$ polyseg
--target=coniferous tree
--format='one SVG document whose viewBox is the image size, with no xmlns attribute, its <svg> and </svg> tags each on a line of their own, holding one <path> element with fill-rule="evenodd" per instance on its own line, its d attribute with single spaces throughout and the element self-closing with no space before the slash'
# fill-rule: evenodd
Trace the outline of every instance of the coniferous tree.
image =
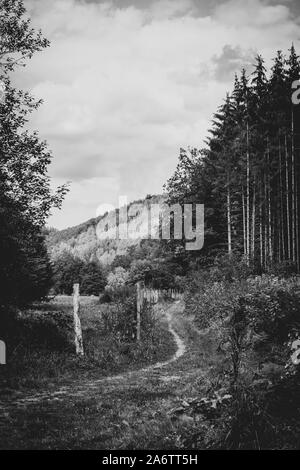
<svg viewBox="0 0 300 470">
<path fill-rule="evenodd" d="M 236 76 L 232 95 L 228 95 L 225 102 L 214 116 L 207 149 L 198 153 L 202 157 L 192 163 L 181 159 L 176 174 L 176 187 L 174 177 L 169 180 L 167 188 L 173 202 L 180 199 L 176 195 L 188 193 L 188 189 L 200 183 L 207 191 L 196 191 L 194 196 L 201 196 L 206 208 L 204 213 L 212 215 L 209 220 L 210 232 L 219 235 L 219 252 L 225 244 L 229 253 L 237 252 L 244 256 L 248 264 L 260 270 L 272 269 L 277 263 L 287 263 L 299 270 L 300 263 L 299 242 L 299 188 L 300 108 L 292 104 L 292 83 L 300 78 L 300 62 L 293 45 L 288 60 L 278 51 L 269 74 L 262 56 L 257 56 L 253 72 L 248 78 L 244 69 L 240 77 Z M 208 253 L 213 253 L 213 245 L 207 236 L 205 246 Z M 211 195 L 218 199 L 212 204 Z M 218 207 L 217 211 L 212 209 Z"/>
</svg>

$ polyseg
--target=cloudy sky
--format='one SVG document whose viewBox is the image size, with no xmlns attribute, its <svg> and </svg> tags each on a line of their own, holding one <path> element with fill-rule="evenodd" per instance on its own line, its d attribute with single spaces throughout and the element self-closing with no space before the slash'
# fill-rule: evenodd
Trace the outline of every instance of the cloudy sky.
<svg viewBox="0 0 300 470">
<path fill-rule="evenodd" d="M 51 47 L 33 58 L 27 68 L 21 71 L 17 79 L 18 85 L 31 90 L 35 96 L 44 98 L 44 104 L 31 120 L 30 127 L 39 130 L 41 137 L 47 140 L 54 156 L 51 172 L 54 184 L 71 181 L 71 189 L 61 212 L 54 212 L 48 224 L 60 228 L 76 224 L 95 216 L 99 205 L 107 203 L 117 204 L 119 195 L 127 195 L 130 200 L 161 192 L 162 186 L 175 168 L 180 147 L 194 146 L 201 147 L 213 113 L 231 87 L 234 75 L 242 66 L 250 67 L 257 52 L 262 53 L 269 62 L 278 49 L 287 50 L 293 41 L 300 51 L 300 4 L 298 0 L 91 0 L 25 0 L 25 4 L 34 23 L 51 41 Z"/>
</svg>

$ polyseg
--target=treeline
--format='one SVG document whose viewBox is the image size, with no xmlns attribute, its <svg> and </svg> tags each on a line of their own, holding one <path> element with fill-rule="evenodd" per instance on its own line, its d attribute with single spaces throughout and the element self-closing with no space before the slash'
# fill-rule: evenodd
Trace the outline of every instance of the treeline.
<svg viewBox="0 0 300 470">
<path fill-rule="evenodd" d="M 79 225 L 62 230 L 48 229 L 45 231 L 46 235 L 46 242 L 50 257 L 55 259 L 63 252 L 67 250 L 81 259 L 96 258 L 104 265 L 113 264 L 115 259 L 121 251 L 123 253 L 131 253 L 140 244 L 140 240 L 129 239 L 120 241 L 115 239 L 107 239 L 101 240 L 97 235 L 97 227 L 100 221 L 104 228 L 106 221 L 110 226 L 112 222 L 107 213 L 95 218 L 87 221 Z M 137 200 L 128 204 L 128 211 L 135 216 L 130 217 L 129 226 L 131 225 L 134 229 L 135 224 L 142 223 L 144 216 L 144 210 L 152 204 L 158 204 L 163 201 L 163 197 L 159 195 L 155 196 L 151 195 L 147 195 L 145 199 Z M 136 208 L 136 212 L 134 209 L 135 204 L 141 206 Z"/>
<path fill-rule="evenodd" d="M 184 270 L 176 264 L 172 262 L 172 258 L 167 258 L 163 246 L 155 241 L 144 240 L 139 246 L 131 246 L 128 254 L 118 255 L 110 265 L 102 265 L 96 257 L 96 256 L 81 258 L 67 249 L 51 260 L 51 293 L 55 295 L 60 294 L 71 295 L 73 290 L 73 283 L 80 283 L 80 291 L 82 295 L 101 295 L 102 300 L 110 301 L 115 297 L 122 296 L 127 289 L 131 289 L 138 281 L 142 281 L 147 287 L 166 289 L 176 288 L 180 289 L 182 286 Z"/>
<path fill-rule="evenodd" d="M 73 283 L 80 283 L 80 293 L 84 295 L 99 295 L 106 285 L 106 273 L 105 271 L 97 260 L 85 261 L 65 250 L 57 259 L 53 260 L 51 264 L 52 272 L 52 290 L 54 294 L 60 294 L 71 295 L 73 291 Z"/>
<path fill-rule="evenodd" d="M 44 241 L 43 228 L 52 207 L 60 207 L 66 188 L 61 186 L 54 194 L 50 188 L 50 181 L 47 171 L 52 158 L 45 142 L 41 141 L 36 132 L 31 133 L 25 128 L 31 113 L 39 107 L 41 101 L 36 101 L 29 93 L 16 89 L 12 83 L 12 76 L 17 67 L 24 66 L 30 57 L 50 45 L 40 32 L 35 32 L 28 19 L 22 0 L 0 0 L 0 81 L 5 90 L 0 102 L 0 265 L 0 322 L 10 308 L 47 296 L 51 280 L 51 272 L 50 263 Z"/>
<path fill-rule="evenodd" d="M 179 163 L 175 173 L 166 186 L 170 202 L 192 202 L 205 204 L 205 248 L 201 257 L 226 251 L 230 255 L 237 253 L 243 255 L 248 265 L 265 271 L 278 264 L 287 264 L 300 271 L 299 220 L 299 184 L 300 170 L 299 166 L 300 118 L 299 106 L 292 104 L 292 83 L 300 78 L 300 62 L 293 45 L 287 58 L 280 50 L 276 55 L 271 69 L 268 73 L 262 56 L 257 56 L 254 71 L 249 77 L 244 69 L 240 76 L 236 76 L 232 94 L 228 94 L 224 102 L 215 114 L 207 143 L 207 148 L 200 150 L 195 149 L 181 150 Z"/>
</svg>

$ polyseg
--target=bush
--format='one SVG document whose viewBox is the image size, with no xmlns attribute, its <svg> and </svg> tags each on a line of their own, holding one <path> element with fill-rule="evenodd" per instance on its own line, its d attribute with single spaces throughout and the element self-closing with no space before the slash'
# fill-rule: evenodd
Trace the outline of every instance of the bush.
<svg viewBox="0 0 300 470">
<path fill-rule="evenodd" d="M 216 322 L 220 324 L 230 318 L 239 307 L 242 300 L 245 305 L 245 312 L 249 325 L 257 333 L 265 333 L 275 340 L 284 341 L 291 329 L 300 328 L 300 297 L 299 278 L 286 279 L 265 275 L 258 277 L 252 277 L 246 280 L 230 282 L 218 281 L 211 284 L 209 276 L 205 277 L 200 273 L 194 276 L 189 284 L 189 289 L 186 295 L 186 304 L 188 312 L 195 315 L 196 322 L 202 327 L 207 327 Z"/>
<path fill-rule="evenodd" d="M 5 341 L 7 345 L 8 365 L 1 371 L 0 388 L 4 391 L 6 387 L 11 388 L 28 387 L 36 390 L 38 386 L 43 388 L 64 382 L 84 380 L 88 377 L 99 377 L 127 371 L 134 368 L 139 369 L 144 365 L 168 359 L 175 349 L 173 338 L 166 326 L 156 322 L 151 310 L 145 309 L 141 318 L 141 342 L 136 342 L 136 306 L 134 297 L 128 297 L 125 301 L 121 299 L 115 304 L 100 305 L 96 298 L 83 297 L 81 304 L 81 322 L 83 331 L 84 357 L 80 357 L 75 354 L 73 323 L 72 298 L 61 296 L 50 302 L 37 304 L 25 311 L 19 312 L 7 312 L 10 327 L 6 330 L 7 335 L 1 330 L 1 339 Z"/>
<path fill-rule="evenodd" d="M 102 294 L 100 294 L 99 299 L 100 304 L 103 304 L 112 302 L 112 297 L 109 293 L 109 292 L 106 291 Z"/>
<path fill-rule="evenodd" d="M 129 277 L 128 273 L 125 269 L 121 267 L 116 267 L 114 271 L 109 274 L 107 278 L 107 284 L 105 287 L 105 291 L 113 298 L 115 298 L 119 296 L 123 296 L 123 295 L 126 290 L 126 285 L 128 281 Z"/>
<path fill-rule="evenodd" d="M 81 282 L 80 289 L 82 294 L 87 295 L 93 295 L 98 296 L 99 292 L 103 291 L 106 283 L 106 279 L 99 263 L 95 261 L 86 264 L 83 268 L 81 272 Z"/>
<path fill-rule="evenodd" d="M 51 286 L 51 272 L 50 263 L 43 235 L 40 229 L 28 221 L 22 219 L 15 205 L 11 201 L 10 206 L 3 206 L 3 202 L 1 199 L 0 204 L 0 281 L 1 288 L 0 301 L 0 309 L 6 310 L 8 306 L 23 306 L 35 300 L 39 300 L 46 297 Z"/>
<path fill-rule="evenodd" d="M 176 269 L 174 265 L 170 265 L 166 263 L 160 261 L 154 260 L 149 260 L 137 260 L 133 262 L 131 267 L 130 274 L 129 283 L 134 284 L 141 281 L 147 286 L 151 287 L 155 289 L 167 289 L 174 288 L 176 284 Z"/>
<path fill-rule="evenodd" d="M 103 326 L 104 335 L 113 333 L 114 337 L 119 341 L 131 341 L 135 338 L 136 328 L 136 299 L 135 295 L 130 295 L 128 298 L 120 299 L 113 304 L 112 304 L 110 308 L 104 312 L 102 316 Z"/>
<path fill-rule="evenodd" d="M 300 326 L 300 291 L 299 278 L 295 277 L 288 278 L 271 275 L 265 275 L 239 280 L 221 280 L 211 283 L 211 273 L 206 277 L 201 273 L 194 273 L 188 284 L 190 289 L 186 295 L 186 308 L 189 313 L 193 313 L 198 324 L 202 327 L 215 326 L 219 336 L 220 349 L 224 356 L 224 367 L 228 391 L 233 398 L 228 406 L 223 409 L 222 422 L 225 429 L 219 442 L 213 446 L 232 449 L 293 448 L 299 447 L 299 392 L 300 374 L 299 365 L 292 363 L 291 358 L 299 338 Z"/>
<path fill-rule="evenodd" d="M 98 296 L 101 291 L 103 291 L 106 281 L 103 270 L 99 262 L 95 261 L 86 262 L 66 251 L 60 254 L 52 263 L 53 275 L 53 287 L 55 294 L 62 294 L 71 295 L 73 291 L 73 287 L 74 283 L 80 283 L 80 293 L 83 295 L 94 295 Z"/>
<path fill-rule="evenodd" d="M 214 265 L 209 271 L 209 275 L 211 280 L 217 281 L 232 282 L 241 280 L 246 279 L 253 273 L 253 269 L 247 265 L 246 260 L 238 254 L 234 254 L 230 255 L 226 254 L 226 255 L 217 256 L 214 261 Z"/>
<path fill-rule="evenodd" d="M 283 261 L 285 262 L 278 263 L 273 266 L 269 269 L 268 273 L 271 275 L 279 276 L 281 277 L 288 278 L 294 275 L 298 272 L 297 267 L 297 266 L 294 262 L 290 261 Z"/>
<path fill-rule="evenodd" d="M 242 295 L 247 293 L 247 287 L 245 282 L 230 284 L 223 281 L 212 282 L 200 272 L 193 276 L 193 277 L 188 284 L 188 289 L 185 294 L 186 308 L 187 311 L 195 316 L 195 320 L 198 326 L 202 328 L 206 328 L 216 323 L 219 325 L 227 319 L 239 305 L 239 299 Z"/>
<path fill-rule="evenodd" d="M 244 450 L 246 449 L 259 450 L 263 447 L 265 448 L 271 444 L 274 433 L 274 427 L 270 421 L 270 417 L 268 413 L 268 407 L 264 396 L 259 395 L 245 384 L 241 384 L 235 389 L 234 398 L 230 406 L 228 420 L 229 429 L 225 439 L 221 446 L 230 449 L 237 449 Z"/>
<path fill-rule="evenodd" d="M 299 282 L 297 278 L 285 279 L 280 279 L 274 276 L 268 276 L 264 275 L 247 281 L 249 292 L 245 297 L 249 322 L 255 332 L 260 333 L 262 332 L 271 337 L 273 342 L 282 342 L 286 341 L 288 335 L 291 330 L 300 328 L 300 299 Z"/>
</svg>

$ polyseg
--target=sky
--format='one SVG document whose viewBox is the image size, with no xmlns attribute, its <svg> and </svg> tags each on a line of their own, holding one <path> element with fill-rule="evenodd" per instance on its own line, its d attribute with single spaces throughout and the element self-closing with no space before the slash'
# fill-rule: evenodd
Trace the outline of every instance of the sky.
<svg viewBox="0 0 300 470">
<path fill-rule="evenodd" d="M 263 54 L 268 64 L 278 49 L 287 50 L 293 41 L 300 52 L 300 0 L 97 0 L 24 0 L 35 27 L 40 28 L 51 43 L 51 47 L 35 55 L 25 69 L 20 70 L 16 78 L 17 85 L 32 92 L 34 96 L 44 100 L 42 107 L 32 117 L 30 128 L 38 130 L 42 139 L 46 139 L 54 155 L 50 171 L 53 186 L 70 181 L 70 190 L 60 211 L 53 211 L 48 224 L 60 229 L 77 224 L 97 215 L 108 204 L 117 205 L 119 196 L 127 196 L 128 201 L 142 198 L 149 194 L 161 194 L 163 185 L 175 170 L 180 148 L 202 147 L 214 113 L 232 87 L 234 74 L 244 67 L 250 72 L 256 53 Z"/>
</svg>

